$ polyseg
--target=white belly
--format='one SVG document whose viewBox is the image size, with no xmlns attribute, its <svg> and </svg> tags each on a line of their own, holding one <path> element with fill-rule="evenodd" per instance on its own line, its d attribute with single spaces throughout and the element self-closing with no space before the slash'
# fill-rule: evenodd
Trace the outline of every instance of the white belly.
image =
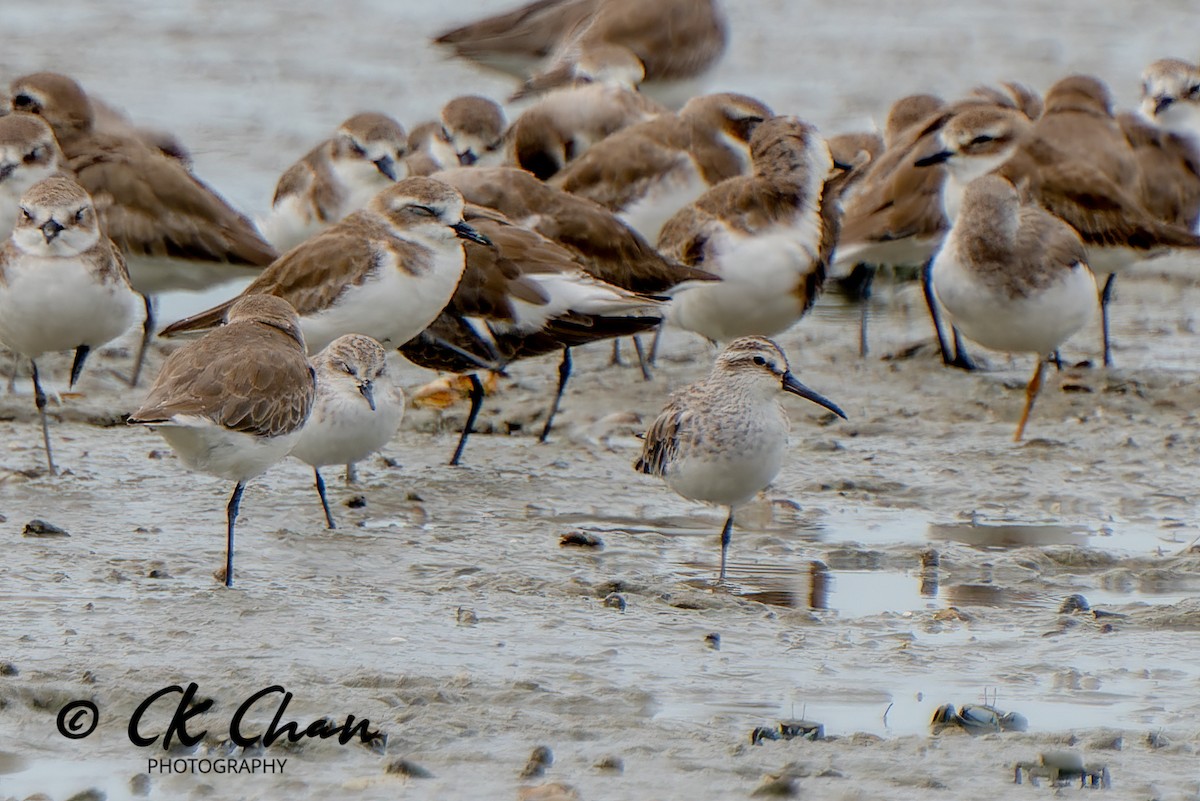
<svg viewBox="0 0 1200 801">
<path fill-rule="evenodd" d="M 43 259 L 25 256 L 10 266 L 8 285 L 0 287 L 0 342 L 17 352 L 34 358 L 44 352 L 71 350 L 83 345 L 95 348 L 103 345 L 123 334 L 131 325 L 140 306 L 137 295 L 121 283 L 99 284 L 84 266 L 74 259 Z"/>
<path fill-rule="evenodd" d="M 772 482 L 781 468 L 787 447 L 787 432 L 785 427 L 755 431 L 736 448 L 705 452 L 696 451 L 685 454 L 668 468 L 665 479 L 670 488 L 683 497 L 720 506 L 735 507 L 749 501 Z"/>
<path fill-rule="evenodd" d="M 701 175 L 690 162 L 685 170 L 680 170 L 649 187 L 647 193 L 620 211 L 617 216 L 640 233 L 649 242 L 656 243 L 663 225 L 679 210 L 695 201 L 709 188 Z"/>
<path fill-rule="evenodd" d="M 240 279 L 251 279 L 259 274 L 263 268 L 217 262 L 179 259 L 163 257 L 145 257 L 129 255 L 127 261 L 131 282 L 137 291 L 147 295 L 154 295 L 177 290 L 198 291 L 205 290 Z"/>
<path fill-rule="evenodd" d="M 259 226 L 264 237 L 280 254 L 287 251 L 324 229 L 328 225 L 319 220 L 308 198 L 296 195 L 291 195 L 281 199 Z"/>
<path fill-rule="evenodd" d="M 365 398 L 357 392 L 353 395 L 334 392 L 320 396 L 291 455 L 310 465 L 318 467 L 333 464 L 351 464 L 359 461 L 382 448 L 394 435 L 400 424 L 404 410 L 404 397 L 394 385 L 387 388 L 375 387 L 376 410 L 372 411 Z"/>
<path fill-rule="evenodd" d="M 272 438 L 264 438 L 230 430 L 208 423 L 197 421 L 190 425 L 162 425 L 154 427 L 163 437 L 189 469 L 237 482 L 244 482 L 261 474 L 288 454 L 299 439 L 300 431 Z"/>
</svg>

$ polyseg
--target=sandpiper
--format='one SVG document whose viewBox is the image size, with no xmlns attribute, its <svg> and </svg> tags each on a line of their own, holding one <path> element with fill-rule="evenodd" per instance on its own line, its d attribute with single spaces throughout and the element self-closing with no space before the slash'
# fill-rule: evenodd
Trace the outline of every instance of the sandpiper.
<svg viewBox="0 0 1200 801">
<path fill-rule="evenodd" d="M 20 199 L 29 188 L 42 179 L 50 177 L 61 169 L 62 156 L 52 130 L 41 118 L 31 114 L 13 113 L 0 117 L 0 240 L 7 239 L 12 232 L 20 213 Z"/>
<path fill-rule="evenodd" d="M 398 122 L 379 112 L 365 112 L 354 115 L 341 124 L 333 136 L 320 143 L 284 173 L 278 182 L 272 202 L 272 211 L 263 224 L 264 236 L 281 252 L 286 251 L 348 214 L 365 206 L 373 196 L 403 176 L 402 160 L 408 151 L 407 134 Z"/>
<path fill-rule="evenodd" d="M 773 114 L 763 103 L 743 95 L 725 93 L 694 98 L 676 114 L 664 114 L 623 129 L 596 144 L 551 179 L 551 184 L 596 202 L 617 213 L 650 242 L 657 241 L 662 225 L 679 209 L 694 201 L 708 188 L 725 179 L 750 172 L 749 140 L 755 127 Z"/>
<path fill-rule="evenodd" d="M 658 241 L 658 250 L 668 258 L 713 272 L 723 280 L 686 291 L 675 298 L 668 312 L 668 322 L 719 343 L 750 335 L 772 336 L 787 329 L 809 310 L 821 289 L 837 237 L 840 218 L 839 194 L 844 168 L 835 165 L 827 145 L 814 127 L 792 116 L 771 118 L 757 126 L 750 140 L 754 175 L 731 178 L 717 185 L 666 222 Z"/>
<path fill-rule="evenodd" d="M 351 334 L 337 338 L 312 359 L 317 381 L 317 392 L 312 411 L 291 454 L 313 467 L 315 483 L 329 529 L 336 529 L 336 524 L 328 503 L 325 484 L 320 472 L 322 466 L 341 464 L 350 466 L 382 448 L 396 433 L 404 413 L 404 394 L 387 370 L 386 352 L 378 342 L 367 336 Z"/>
<path fill-rule="evenodd" d="M 203 289 L 267 265 L 278 255 L 262 238 L 250 220 L 230 207 L 221 197 L 191 174 L 184 161 L 148 144 L 141 132 L 97 127 L 91 101 L 77 82 L 64 75 L 44 71 L 17 78 L 10 87 L 12 109 L 40 115 L 52 127 L 68 166 L 82 187 L 94 198 L 103 229 L 124 254 L 134 288 L 145 297 L 144 335 L 130 382 L 136 386 L 155 323 L 152 295 L 172 289 Z"/>
<path fill-rule="evenodd" d="M 148 426 L 159 432 L 189 469 L 237 482 L 227 506 L 227 543 L 224 584 L 232 587 L 235 525 L 245 484 L 287 456 L 298 441 L 315 400 L 315 375 L 305 356 L 305 344 L 298 317 L 286 300 L 268 295 L 248 295 L 232 305 L 225 325 L 169 354 L 141 407 L 130 416 L 128 423 Z"/>
<path fill-rule="evenodd" d="M 1025 405 L 1013 439 L 1020 442 L 1041 384 L 1049 355 L 1091 319 L 1096 306 L 1096 285 L 1082 240 L 1071 226 L 1036 205 L 1022 206 L 1016 187 L 1000 175 L 986 175 L 971 182 L 964 191 L 960 212 L 932 266 L 931 281 L 938 300 L 958 329 L 971 339 L 994 350 L 1034 353 L 1038 364 L 1027 386 Z"/>
<path fill-rule="evenodd" d="M 35 399 L 40 418 L 49 473 L 56 474 L 49 438 L 46 410 L 47 399 L 40 382 L 36 360 L 44 352 L 74 349 L 75 353 L 69 384 L 76 384 L 90 350 L 103 345 L 126 332 L 134 318 L 138 302 L 119 250 L 102 233 L 95 205 L 83 188 L 66 176 L 55 175 L 34 184 L 21 196 L 16 226 L 0 253 L 0 341 L 11 350 L 30 359 Z"/>
<path fill-rule="evenodd" d="M 784 352 L 771 340 L 760 337 L 747 337 L 732 341 L 718 356 L 709 377 L 676 393 L 645 435 L 643 450 L 633 467 L 640 472 L 663 478 L 671 489 L 683 497 L 730 509 L 721 534 L 720 580 L 724 580 L 735 509 L 766 488 L 782 468 L 791 423 L 780 401 L 780 392 L 796 394 L 822 406 L 844 419 L 845 415 L 837 405 L 801 384 L 791 372 Z"/>
<path fill-rule="evenodd" d="M 1159 137 L 1150 137 L 1125 114 L 1119 119 L 1142 167 L 1145 206 L 1162 218 L 1200 233 L 1200 66 L 1177 59 L 1163 59 L 1150 64 L 1143 73 L 1141 116 L 1162 132 Z"/>
<path fill-rule="evenodd" d="M 464 261 L 461 239 L 489 243 L 464 221 L 462 194 L 442 181 L 425 177 L 409 177 L 377 194 L 365 209 L 355 212 L 282 256 L 249 285 L 242 295 L 269 294 L 287 299 L 297 311 L 307 344 L 315 351 L 325 348 L 337 337 L 351 333 L 364 334 L 394 348 L 408 341 L 431 323 L 450 300 L 462 276 Z M 211 328 L 219 324 L 235 299 L 165 327 L 163 336 Z"/>
</svg>

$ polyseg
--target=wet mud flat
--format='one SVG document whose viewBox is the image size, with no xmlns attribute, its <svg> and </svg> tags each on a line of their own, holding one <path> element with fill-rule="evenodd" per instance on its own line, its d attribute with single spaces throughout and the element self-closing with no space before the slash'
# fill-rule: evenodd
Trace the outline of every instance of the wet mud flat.
<svg viewBox="0 0 1200 801">
<path fill-rule="evenodd" d="M 276 798 L 278 794 L 514 798 L 526 787 L 565 782 L 586 798 L 744 797 L 765 785 L 840 798 L 919 798 L 969 782 L 990 792 L 1051 792 L 1012 786 L 1014 763 L 1066 748 L 1108 766 L 1117 797 L 1193 797 L 1199 669 L 1186 657 L 1200 645 L 1194 488 L 1197 335 L 1190 324 L 1200 288 L 1180 277 L 1149 274 L 1125 282 L 1114 310 L 1118 368 L 1077 366 L 1095 356 L 1099 332 L 1087 330 L 1064 350 L 1069 366 L 1049 383 L 1022 445 L 1010 441 L 1030 360 L 980 353 L 988 369 L 973 376 L 939 367 L 915 286 L 888 288 L 872 311 L 873 356 L 857 357 L 857 310 L 832 295 L 781 341 L 801 377 L 847 409 L 846 423 L 793 403 L 793 448 L 778 482 L 737 516 L 728 587 L 714 588 L 721 512 L 685 501 L 630 468 L 642 430 L 668 394 L 707 371 L 712 348 L 689 336 L 670 334 L 653 381 L 643 382 L 636 367 L 608 367 L 608 347 L 582 349 L 556 432 L 544 446 L 535 439 L 558 370 L 554 357 L 516 365 L 488 401 L 461 468 L 446 467 L 466 407 L 410 410 L 400 434 L 349 488 L 328 471 L 340 529 L 327 532 L 307 467 L 289 460 L 249 486 L 239 527 L 237 586 L 227 592 L 212 575 L 222 564 L 226 485 L 186 473 L 156 435 L 120 424 L 140 396 L 121 385 L 127 347 L 104 351 L 78 389 L 51 409 L 62 477 L 44 475 L 36 417 L 27 388 L 0 398 L 0 512 L 6 545 L 0 580 L 6 627 L 0 686 L 1 798 L 44 792 L 56 800 L 96 787 L 112 798 L 132 797 L 149 758 L 288 758 L 284 776 L 159 775 L 148 778 L 154 796 Z M 228 743 L 231 716 L 245 699 L 273 684 L 294 694 L 283 721 L 369 719 L 388 742 L 339 744 L 335 738 L 241 750 Z M 194 749 L 132 746 L 125 729 L 138 704 L 159 688 L 192 682 L 215 704 L 189 726 L 209 733 Z M 1026 733 L 930 735 L 928 722 L 936 706 L 985 701 L 1028 718 Z M 80 698 L 100 708 L 98 729 L 84 740 L 66 740 L 54 725 L 59 709 Z M 823 722 L 828 741 L 768 740 L 752 746 L 750 733 L 796 717 Z M 272 695 L 246 714 L 249 732 L 264 733 L 278 705 Z M 24 536 L 33 518 L 60 526 L 68 536 Z M 169 702 L 145 717 L 144 733 L 164 731 Z M 553 751 L 553 763 L 522 776 L 537 746 Z M 434 376 L 397 362 L 408 391 Z M 60 383 L 68 364 L 50 361 L 44 372 Z"/>
</svg>

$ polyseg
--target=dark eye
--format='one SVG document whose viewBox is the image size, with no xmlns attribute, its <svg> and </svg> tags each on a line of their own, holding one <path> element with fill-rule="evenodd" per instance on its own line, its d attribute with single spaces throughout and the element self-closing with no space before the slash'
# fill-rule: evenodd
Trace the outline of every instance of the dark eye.
<svg viewBox="0 0 1200 801">
<path fill-rule="evenodd" d="M 347 362 L 341 362 L 337 365 L 339 370 L 350 375 L 355 374 L 352 368 Z"/>
<path fill-rule="evenodd" d="M 41 161 L 43 157 L 44 148 L 38 147 L 26 154 L 23 158 L 23 162 L 26 164 L 33 164 Z"/>
<path fill-rule="evenodd" d="M 361 146 L 356 142 L 350 139 L 350 147 L 352 152 L 356 155 L 365 157 L 367 153 L 366 149 Z"/>
<path fill-rule="evenodd" d="M 23 217 L 23 219 L 28 220 L 32 220 L 33 216 L 28 210 L 21 206 L 21 210 Z"/>
<path fill-rule="evenodd" d="M 1188 96 L 1195 96 L 1200 95 L 1200 84 L 1196 84 L 1189 87 L 1188 92 Z"/>
<path fill-rule="evenodd" d="M 754 356 L 753 359 L 754 364 L 761 366 L 765 366 L 767 362 L 765 358 L 761 356 Z"/>
<path fill-rule="evenodd" d="M 981 135 L 974 138 L 970 143 L 972 145 L 981 145 L 995 140 L 995 137 L 988 135 Z"/>
<path fill-rule="evenodd" d="M 81 222 L 85 219 L 87 212 L 87 207 L 82 207 L 75 213 L 74 218 L 76 222 Z"/>
<path fill-rule="evenodd" d="M 13 107 L 17 109 L 36 108 L 36 103 L 32 97 L 24 93 L 16 95 L 13 99 Z"/>
</svg>

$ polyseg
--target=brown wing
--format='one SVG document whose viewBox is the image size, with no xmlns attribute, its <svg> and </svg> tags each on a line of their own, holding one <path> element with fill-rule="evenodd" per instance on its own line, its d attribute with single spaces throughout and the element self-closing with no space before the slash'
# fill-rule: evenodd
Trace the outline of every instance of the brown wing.
<svg viewBox="0 0 1200 801">
<path fill-rule="evenodd" d="M 1143 121 L 1134 113 L 1124 113 L 1118 116 L 1118 120 L 1138 162 L 1142 179 L 1140 199 L 1147 210 L 1163 221 L 1192 230 L 1200 219 L 1200 160 L 1188 143 Z"/>
<path fill-rule="evenodd" d="M 581 29 L 580 40 L 582 45 L 607 43 L 627 47 L 644 63 L 646 81 L 685 79 L 702 72 L 722 57 L 726 45 L 727 33 L 724 22 L 711 0 L 610 0 L 587 28 Z"/>
<path fill-rule="evenodd" d="M 177 415 L 204 418 L 231 430 L 269 437 L 292 433 L 306 422 L 314 399 L 315 379 L 299 343 L 280 330 L 255 322 L 239 322 L 219 329 L 177 350 L 167 358 L 145 402 L 130 418 L 131 423 L 165 422 Z"/>
<path fill-rule="evenodd" d="M 452 46 L 458 55 L 472 60 L 488 62 L 489 58 L 509 54 L 520 57 L 544 58 L 574 28 L 594 12 L 600 0 L 537 0 L 518 9 L 474 22 L 446 32 L 434 39 L 434 43 Z"/>
<path fill-rule="evenodd" d="M 692 413 L 686 411 L 673 400 L 659 416 L 645 435 L 642 452 L 634 464 L 635 470 L 647 474 L 661 477 L 665 474 L 669 465 L 679 453 L 681 431 Z"/>
<path fill-rule="evenodd" d="M 613 211 L 618 211 L 645 193 L 647 185 L 677 170 L 685 168 L 689 159 L 684 149 L 688 143 L 687 137 L 678 129 L 679 120 L 672 115 L 664 115 L 627 128 L 592 146 L 583 156 L 569 164 L 551 179 L 550 184 L 578 196 L 585 197 Z"/>
<path fill-rule="evenodd" d="M 191 174 L 182 163 L 133 140 L 98 135 L 78 144 L 67 156 L 69 166 L 92 197 L 109 236 L 125 254 L 152 257 L 166 257 L 264 267 L 276 258 L 276 252 L 260 237 L 252 223 Z"/>
<path fill-rule="evenodd" d="M 696 204 L 692 204 L 681 209 L 666 222 L 660 232 L 658 243 L 659 252 L 666 257 L 689 267 L 702 267 L 709 255 L 709 229 L 715 220 L 713 215 Z"/>
</svg>

